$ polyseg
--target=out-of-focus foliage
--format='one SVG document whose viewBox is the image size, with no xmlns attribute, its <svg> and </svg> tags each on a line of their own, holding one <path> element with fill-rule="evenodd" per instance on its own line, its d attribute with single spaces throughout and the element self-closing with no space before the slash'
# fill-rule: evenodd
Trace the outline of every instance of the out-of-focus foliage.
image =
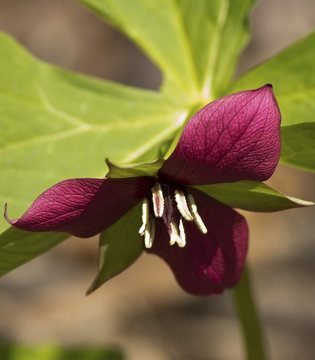
<svg viewBox="0 0 315 360">
<path fill-rule="evenodd" d="M 120 351 L 95 347 L 83 348 L 85 347 L 75 348 L 67 348 L 48 345 L 34 348 L 35 347 L 28 347 L 20 345 L 0 344 L 0 348 L 1 360 L 124 360 L 124 356 Z"/>
</svg>

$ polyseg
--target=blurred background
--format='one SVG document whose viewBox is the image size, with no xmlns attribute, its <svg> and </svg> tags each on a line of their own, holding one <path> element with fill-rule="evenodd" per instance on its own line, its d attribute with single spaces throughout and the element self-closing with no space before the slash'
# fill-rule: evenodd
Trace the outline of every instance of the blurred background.
<svg viewBox="0 0 315 360">
<path fill-rule="evenodd" d="M 143 255 L 133 266 L 88 297 L 83 294 L 95 275 L 97 260 L 97 238 L 85 239 L 72 238 L 49 252 L 0 279 L 0 340 L 15 341 L 28 344 L 59 343 L 73 346 L 91 344 L 122 348 L 129 360 L 188 360 L 243 359 L 242 340 L 229 291 L 222 296 L 210 298 L 200 298 L 187 295 L 176 284 L 171 273 L 161 260 L 151 255 Z M 249 258 L 256 297 L 263 324 L 271 358 L 275 360 L 314 360 L 315 353 L 315 209 L 309 208 L 270 214 L 245 213 L 251 230 Z M 0 0 L 0 29 L 12 34 L 32 53 L 41 59 L 69 69 L 139 87 L 158 89 L 161 79 L 160 71 L 123 36 L 108 26 L 95 15 L 73 0 Z M 310 32 L 315 26 L 315 2 L 311 0 L 261 0 L 253 11 L 251 19 L 252 39 L 241 59 L 238 73 L 241 74 Z M 287 194 L 315 201 L 315 175 L 280 165 L 269 183 Z"/>
</svg>

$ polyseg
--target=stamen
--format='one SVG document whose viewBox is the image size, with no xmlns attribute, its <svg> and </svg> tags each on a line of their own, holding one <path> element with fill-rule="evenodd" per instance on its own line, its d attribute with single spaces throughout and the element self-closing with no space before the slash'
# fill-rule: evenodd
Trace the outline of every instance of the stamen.
<svg viewBox="0 0 315 360">
<path fill-rule="evenodd" d="M 144 244 L 147 249 L 151 248 L 153 244 L 155 236 L 155 219 L 150 216 L 149 221 L 149 223 L 148 223 L 144 233 Z"/>
<path fill-rule="evenodd" d="M 147 227 L 149 216 L 149 203 L 148 199 L 145 198 L 143 201 L 142 206 L 142 225 L 140 229 L 139 228 L 139 233 L 142 237 L 145 233 L 146 227 Z"/>
<path fill-rule="evenodd" d="M 205 234 L 207 233 L 207 229 L 203 221 L 198 212 L 197 207 L 197 206 L 193 197 L 191 194 L 188 194 L 187 198 L 190 210 L 192 214 L 194 221 L 199 229 L 203 234 Z"/>
<path fill-rule="evenodd" d="M 188 208 L 186 199 L 185 194 L 181 191 L 179 190 L 175 190 L 174 195 L 175 193 L 175 199 L 177 206 L 178 209 L 182 216 L 188 221 L 193 221 L 193 217 Z"/>
<path fill-rule="evenodd" d="M 169 233 L 170 237 L 170 245 L 174 245 L 175 243 L 179 244 L 177 245 L 182 248 L 183 247 L 186 245 L 186 237 L 182 219 L 181 218 L 179 222 L 179 226 L 178 228 L 174 220 L 171 221 L 170 225 L 170 229 Z"/>
<path fill-rule="evenodd" d="M 152 197 L 153 207 L 155 217 L 159 218 L 162 217 L 164 210 L 164 199 L 163 194 L 160 183 L 157 182 L 153 188 L 151 189 L 152 193 Z"/>
<path fill-rule="evenodd" d="M 178 234 L 178 229 L 173 219 L 170 224 L 170 228 L 171 228 L 169 233 L 170 237 L 170 245 L 175 245 L 173 244 L 178 243 L 179 233 Z"/>
<path fill-rule="evenodd" d="M 179 247 L 185 247 L 186 243 L 186 236 L 184 228 L 183 221 L 184 220 L 180 219 L 179 224 L 179 229 L 180 237 L 179 235 L 180 242 L 177 242 Z"/>
</svg>

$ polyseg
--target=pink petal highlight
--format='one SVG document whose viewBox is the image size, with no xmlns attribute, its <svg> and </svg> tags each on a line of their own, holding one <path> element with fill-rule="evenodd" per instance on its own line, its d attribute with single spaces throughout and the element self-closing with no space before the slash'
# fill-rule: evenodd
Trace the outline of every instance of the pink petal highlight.
<svg viewBox="0 0 315 360">
<path fill-rule="evenodd" d="M 186 184 L 195 185 L 246 180 L 264 181 L 272 175 L 278 162 L 280 154 L 280 126 L 281 116 L 271 85 L 267 84 L 259 89 L 239 92 L 219 99 L 207 105 L 195 114 L 186 125 L 177 146 L 172 154 L 165 162 L 159 172 L 161 176 L 171 181 Z"/>
<path fill-rule="evenodd" d="M 89 178 L 81 179 L 71 179 L 63 181 L 55 185 L 40 195 L 20 219 L 9 220 L 5 207 L 5 218 L 12 225 L 22 230 L 39 232 L 42 231 L 56 231 L 67 232 L 76 236 L 83 237 L 90 237 L 100 232 L 115 222 L 142 199 L 153 184 L 155 179 L 148 177 L 136 177 L 138 178 L 118 179 L 93 179 Z"/>
<path fill-rule="evenodd" d="M 198 210 L 208 230 L 208 234 L 202 234 L 195 224 L 191 222 L 185 222 L 184 226 L 185 228 L 187 242 L 185 248 L 179 248 L 177 245 L 169 246 L 169 236 L 161 220 L 156 222 L 156 240 L 152 248 L 146 251 L 156 254 L 165 260 L 171 268 L 180 286 L 187 292 L 194 295 L 212 295 L 222 293 L 225 288 L 231 287 L 237 284 L 240 278 L 245 262 L 248 244 L 248 228 L 245 218 L 229 207 L 220 203 L 201 192 L 193 189 L 189 189 L 195 198 Z"/>
</svg>

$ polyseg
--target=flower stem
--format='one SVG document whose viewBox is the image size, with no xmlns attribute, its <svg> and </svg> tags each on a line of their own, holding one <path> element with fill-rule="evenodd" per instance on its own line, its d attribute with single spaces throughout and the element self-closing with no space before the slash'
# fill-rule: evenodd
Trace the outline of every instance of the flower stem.
<svg viewBox="0 0 315 360">
<path fill-rule="evenodd" d="M 238 285 L 234 288 L 233 293 L 234 302 L 236 310 L 242 330 L 246 351 L 246 360 L 265 360 L 267 359 L 264 347 L 264 342 L 263 335 L 257 312 L 255 306 L 251 288 L 248 266 L 245 266 L 241 279 Z"/>
</svg>

